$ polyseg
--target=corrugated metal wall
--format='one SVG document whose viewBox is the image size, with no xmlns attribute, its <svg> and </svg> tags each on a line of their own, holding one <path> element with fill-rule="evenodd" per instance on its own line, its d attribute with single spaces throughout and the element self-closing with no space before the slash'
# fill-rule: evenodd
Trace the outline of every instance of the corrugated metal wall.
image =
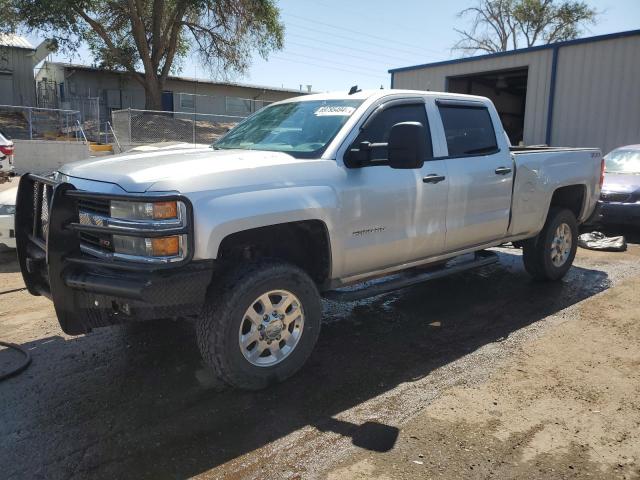
<svg viewBox="0 0 640 480">
<path fill-rule="evenodd" d="M 445 91 L 447 77 L 498 70 L 502 70 L 523 67 L 528 67 L 527 94 L 525 112 L 524 139 L 526 144 L 544 144 L 546 123 L 552 56 L 552 50 L 541 50 L 517 55 L 513 55 L 424 68 L 399 72 L 394 73 L 394 88 L 439 91 Z"/>
<path fill-rule="evenodd" d="M 0 71 L 10 74 L 12 78 L 13 92 L 13 97 L 12 104 L 16 105 L 35 106 L 35 88 L 33 68 L 33 58 L 30 54 L 34 52 L 28 49 L 0 46 Z"/>
<path fill-rule="evenodd" d="M 137 81 L 123 74 L 96 70 L 69 67 L 65 68 L 62 64 L 56 63 L 45 64 L 36 76 L 36 82 L 45 78 L 64 84 L 66 95 L 72 97 L 99 97 L 103 99 L 106 92 L 110 92 L 115 97 L 120 95 L 121 99 L 120 105 L 112 107 L 117 109 L 124 108 L 145 109 L 145 91 Z M 295 92 L 249 86 L 219 84 L 176 79 L 168 79 L 165 85 L 165 90 L 173 92 L 174 104 L 174 111 L 185 111 L 180 104 L 180 93 L 203 95 L 197 101 L 201 103 L 198 112 L 224 115 L 228 113 L 226 109 L 225 97 L 277 101 L 300 95 Z M 208 101 L 204 96 L 216 97 L 215 101 Z"/>
<path fill-rule="evenodd" d="M 640 142 L 640 35 L 629 35 L 616 38 L 560 46 L 556 76 L 556 86 L 551 133 L 551 146 L 598 147 L 605 153 L 618 146 Z M 525 66 L 529 68 L 525 114 L 524 139 L 526 144 L 545 144 L 552 68 L 553 48 L 529 52 L 443 65 L 429 66 L 394 73 L 394 88 L 403 88 L 438 91 L 446 89 L 446 77 L 492 71 Z"/>
<path fill-rule="evenodd" d="M 590 147 L 599 147 L 605 153 L 619 146 L 640 143 L 640 36 L 628 37 L 562 47 L 559 52 L 552 130 L 551 144 L 561 146 Z"/>
</svg>

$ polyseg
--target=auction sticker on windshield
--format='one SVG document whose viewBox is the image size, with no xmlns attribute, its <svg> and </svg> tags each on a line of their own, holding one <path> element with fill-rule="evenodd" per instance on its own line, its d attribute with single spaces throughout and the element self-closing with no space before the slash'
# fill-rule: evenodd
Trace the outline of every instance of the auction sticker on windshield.
<svg viewBox="0 0 640 480">
<path fill-rule="evenodd" d="M 355 108 L 350 106 L 322 106 L 317 109 L 314 113 L 314 115 L 319 116 L 351 116 L 355 110 Z"/>
</svg>

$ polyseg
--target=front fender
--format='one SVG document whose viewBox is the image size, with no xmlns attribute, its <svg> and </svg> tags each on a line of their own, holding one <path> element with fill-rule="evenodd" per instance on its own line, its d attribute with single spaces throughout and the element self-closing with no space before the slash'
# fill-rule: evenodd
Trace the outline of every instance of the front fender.
<svg viewBox="0 0 640 480">
<path fill-rule="evenodd" d="M 249 229 L 285 223 L 308 220 L 319 220 L 324 222 L 331 238 L 333 227 L 336 223 L 336 215 L 338 208 L 338 199 L 334 190 L 326 186 L 301 186 L 243 192 L 215 197 L 194 198 L 195 254 L 193 259 L 216 259 L 222 240 L 228 235 Z"/>
</svg>

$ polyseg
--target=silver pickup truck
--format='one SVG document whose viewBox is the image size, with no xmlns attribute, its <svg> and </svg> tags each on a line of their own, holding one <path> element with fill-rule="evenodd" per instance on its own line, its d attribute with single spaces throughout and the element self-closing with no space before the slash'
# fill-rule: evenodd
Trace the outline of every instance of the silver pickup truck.
<svg viewBox="0 0 640 480">
<path fill-rule="evenodd" d="M 336 300 L 354 300 L 495 262 L 497 256 L 486 249 L 509 241 L 522 248 L 525 269 L 538 280 L 557 280 L 567 273 L 575 256 L 578 224 L 590 216 L 599 196 L 604 165 L 598 149 L 511 148 L 493 104 L 486 98 L 444 93 L 394 90 L 312 95 L 276 103 L 246 119 L 207 149 L 172 146 L 69 164 L 51 176 L 24 175 L 20 180 L 16 217 L 18 254 L 25 283 L 32 294 L 50 296 L 64 332 L 78 335 L 106 325 L 163 318 L 190 318 L 196 320 L 198 345 L 205 360 L 225 382 L 240 388 L 258 389 L 293 375 L 309 357 L 321 329 L 321 296 Z"/>
</svg>

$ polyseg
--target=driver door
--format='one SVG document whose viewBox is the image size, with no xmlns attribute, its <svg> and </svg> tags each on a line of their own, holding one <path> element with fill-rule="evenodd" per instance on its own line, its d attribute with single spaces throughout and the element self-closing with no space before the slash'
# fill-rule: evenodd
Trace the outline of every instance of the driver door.
<svg viewBox="0 0 640 480">
<path fill-rule="evenodd" d="M 386 143 L 392 126 L 401 122 L 421 122 L 424 126 L 428 145 L 424 167 L 420 169 L 394 169 L 386 165 L 370 165 L 360 168 L 346 169 L 347 178 L 342 207 L 343 216 L 343 278 L 396 266 L 442 252 L 445 239 L 446 197 L 447 181 L 427 182 L 423 178 L 436 173 L 443 174 L 444 162 L 433 160 L 431 136 L 424 100 L 418 97 L 413 101 L 392 101 L 382 105 L 367 119 L 352 145 L 367 141 L 371 143 Z M 387 155 L 386 148 L 376 148 L 372 153 L 373 159 L 385 159 Z"/>
</svg>

